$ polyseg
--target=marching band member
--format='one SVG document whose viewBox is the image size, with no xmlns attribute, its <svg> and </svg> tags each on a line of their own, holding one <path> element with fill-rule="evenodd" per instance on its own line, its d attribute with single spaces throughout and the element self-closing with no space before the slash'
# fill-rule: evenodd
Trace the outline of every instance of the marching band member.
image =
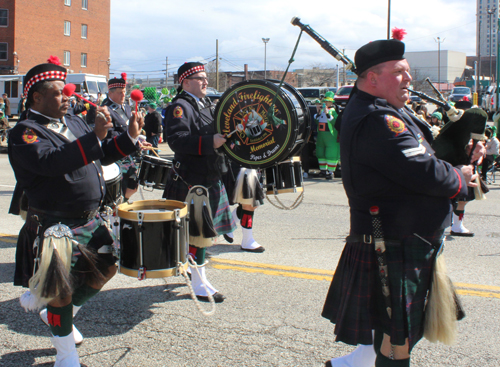
<svg viewBox="0 0 500 367">
<path fill-rule="evenodd" d="M 101 162 L 109 164 L 136 150 L 135 143 L 144 122 L 133 114 L 127 131 L 109 140 L 105 139 L 111 124 L 107 108 L 98 108 L 99 114 L 96 118 L 93 131 L 80 117 L 68 114 L 69 98 L 62 93 L 67 70 L 59 64 L 47 63 L 35 66 L 24 76 L 24 91 L 29 107 L 25 116 L 11 131 L 8 149 L 10 162 L 16 177 L 18 187 L 25 192 L 29 205 L 26 222 L 20 232 L 17 245 L 14 285 L 30 287 L 30 292 L 21 297 L 22 306 L 34 310 L 47 303 L 47 308 L 43 313 L 53 336 L 51 340 L 57 351 L 55 367 L 80 367 L 73 329 L 73 313 L 88 300 L 96 295 L 105 283 L 116 273 L 115 258 L 112 253 L 113 239 L 98 212 L 105 194 L 105 184 L 102 174 Z M 14 208 L 19 201 L 13 201 Z"/>
<path fill-rule="evenodd" d="M 405 107 L 411 80 L 408 63 L 404 58 L 405 44 L 397 39 L 374 41 L 363 46 L 356 52 L 355 61 L 358 81 L 343 114 L 340 140 L 344 187 L 349 200 L 351 228 L 327 296 L 322 315 L 335 324 L 336 340 L 353 345 L 370 345 L 375 341 L 376 360 L 367 360 L 355 367 L 372 366 L 409 366 L 411 350 L 423 335 L 424 307 L 431 280 L 431 271 L 434 255 L 444 239 L 444 230 L 450 223 L 451 199 L 466 192 L 475 176 L 471 165 L 455 167 L 435 157 L 430 144 L 432 136 L 428 128 L 418 119 L 411 116 Z M 386 238 L 383 268 L 379 268 L 375 250 L 375 219 L 381 224 Z M 333 359 L 326 362 L 325 366 L 353 366 Z M 369 211 L 375 205 L 380 212 L 376 218 Z M 475 157 L 482 154 L 479 147 L 474 153 Z"/>
<path fill-rule="evenodd" d="M 121 134 L 126 131 L 131 117 L 131 108 L 129 104 L 125 103 L 126 91 L 126 73 L 122 73 L 120 78 L 113 78 L 108 80 L 108 97 L 103 101 L 102 105 L 107 107 L 112 120 L 113 127 L 108 132 L 108 138 L 112 138 Z M 138 190 L 137 173 L 137 167 L 130 155 L 117 162 L 121 168 L 122 176 L 122 191 L 126 201 Z"/>
<path fill-rule="evenodd" d="M 234 231 L 235 224 L 231 214 L 226 191 L 221 179 L 221 168 L 223 164 L 223 158 L 216 151 L 226 140 L 223 135 L 216 133 L 213 122 L 213 106 L 209 99 L 205 98 L 207 92 L 208 80 L 204 65 L 198 62 L 191 62 L 181 65 L 178 70 L 179 84 L 179 93 L 174 99 L 165 116 L 167 141 L 170 147 L 174 151 L 173 168 L 169 171 L 163 197 L 172 200 L 185 201 L 191 186 L 201 185 L 208 189 L 208 197 L 213 219 L 213 227 L 217 236 Z M 208 291 L 213 297 L 216 302 L 222 302 L 226 298 L 212 286 L 206 277 L 205 266 L 191 270 L 193 288 L 198 299 L 208 301 Z M 205 260 L 206 247 L 211 246 L 211 240 L 196 244 L 190 242 L 189 253 L 198 265 L 203 265 Z"/>
</svg>

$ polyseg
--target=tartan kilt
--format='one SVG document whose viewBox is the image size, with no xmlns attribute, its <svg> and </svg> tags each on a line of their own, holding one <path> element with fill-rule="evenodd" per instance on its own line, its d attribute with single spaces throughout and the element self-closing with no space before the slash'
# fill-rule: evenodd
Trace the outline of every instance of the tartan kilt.
<svg viewBox="0 0 500 367">
<path fill-rule="evenodd" d="M 225 187 L 218 176 L 204 177 L 202 181 L 195 180 L 187 181 L 182 179 L 183 175 L 183 171 L 178 172 L 181 176 L 176 180 L 177 173 L 174 169 L 170 169 L 168 173 L 163 198 L 170 200 L 185 202 L 189 190 L 189 186 L 200 185 L 204 186 L 208 189 L 210 206 L 211 208 L 214 227 L 218 235 L 220 235 L 232 232 L 236 229 L 236 224 L 232 216 L 228 198 Z"/>
<path fill-rule="evenodd" d="M 65 224 L 71 228 L 74 240 L 82 245 L 88 245 L 92 240 L 92 244 L 102 245 L 106 244 L 110 245 L 117 246 L 115 237 L 107 228 L 103 219 L 99 216 L 89 221 L 80 219 L 73 220 L 62 218 L 51 218 L 43 222 L 40 230 L 42 234 L 49 227 L 59 222 Z M 27 219 L 19 234 L 16 250 L 16 263 L 14 277 L 14 285 L 17 286 L 29 287 L 29 280 L 33 275 L 35 256 L 33 249 L 33 245 L 37 236 L 37 223 L 33 218 L 32 212 L 28 211 Z M 75 266 L 81 254 L 77 246 L 73 246 L 72 267 L 74 270 L 71 274 L 76 275 L 76 272 L 88 272 L 88 269 L 81 269 L 83 265 L 79 264 L 75 270 Z M 116 259 L 105 258 L 107 254 L 98 254 L 98 263 L 95 264 L 99 271 L 104 272 L 106 269 Z M 106 229 L 101 231 L 100 227 Z M 95 248 L 96 253 L 98 248 Z"/>
<path fill-rule="evenodd" d="M 395 345 L 403 345 L 408 337 L 410 351 L 423 336 L 424 312 L 427 296 L 431 284 L 434 253 L 442 240 L 442 230 L 434 235 L 421 236 L 432 244 L 432 246 L 415 236 L 410 236 L 400 241 L 386 241 L 386 252 L 392 313 L 392 319 L 387 316 L 385 300 L 382 295 L 377 263 L 373 244 L 367 244 L 358 242 L 346 243 L 325 301 L 322 316 L 336 324 L 335 328 L 336 340 L 352 345 L 363 344 L 372 344 L 372 329 L 378 329 L 391 336 L 391 343 Z"/>
</svg>

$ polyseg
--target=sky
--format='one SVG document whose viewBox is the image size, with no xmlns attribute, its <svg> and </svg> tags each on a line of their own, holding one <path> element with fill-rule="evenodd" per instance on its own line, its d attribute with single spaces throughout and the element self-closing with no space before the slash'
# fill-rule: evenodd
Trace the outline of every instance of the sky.
<svg viewBox="0 0 500 367">
<path fill-rule="evenodd" d="M 292 17 L 299 17 L 302 23 L 307 24 L 337 49 L 342 50 L 352 60 L 357 49 L 368 42 L 387 38 L 388 0 L 318 0 L 314 1 L 282 0 L 214 0 L 210 1 L 192 0 L 187 1 L 171 0 L 111 0 L 111 73 L 118 74 L 125 72 L 136 77 L 158 77 L 165 74 L 166 57 L 168 57 L 168 73 L 176 72 L 179 66 L 186 61 L 198 61 L 207 62 L 215 59 L 217 39 L 221 71 L 242 71 L 247 63 L 250 71 L 263 70 L 265 61 L 267 70 L 285 70 L 290 59 L 300 33 L 300 28 L 291 24 Z M 437 36 L 441 41 L 441 50 L 460 51 L 469 56 L 476 54 L 476 0 L 391 0 L 390 27 L 403 28 L 408 32 L 404 40 L 407 52 L 420 51 L 438 51 Z M 335 67 L 338 62 L 304 31 L 289 70 L 315 67 Z M 266 47 L 262 38 L 270 38 Z"/>
</svg>

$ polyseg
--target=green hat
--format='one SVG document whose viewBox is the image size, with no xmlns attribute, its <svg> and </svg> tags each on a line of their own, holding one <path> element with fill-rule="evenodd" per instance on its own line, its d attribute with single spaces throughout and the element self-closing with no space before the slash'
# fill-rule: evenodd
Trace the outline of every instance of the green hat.
<svg viewBox="0 0 500 367">
<path fill-rule="evenodd" d="M 152 102 L 153 103 L 149 103 L 149 107 L 154 109 L 158 108 L 157 107 L 156 103 Z"/>
<path fill-rule="evenodd" d="M 439 120 L 443 120 L 441 119 L 443 118 L 441 113 L 439 112 L 434 112 L 431 116 L 431 117 L 435 117 Z"/>
<path fill-rule="evenodd" d="M 334 102 L 334 93 L 332 91 L 328 91 L 327 93 L 326 91 L 324 98 L 323 97 L 323 102 Z"/>
</svg>

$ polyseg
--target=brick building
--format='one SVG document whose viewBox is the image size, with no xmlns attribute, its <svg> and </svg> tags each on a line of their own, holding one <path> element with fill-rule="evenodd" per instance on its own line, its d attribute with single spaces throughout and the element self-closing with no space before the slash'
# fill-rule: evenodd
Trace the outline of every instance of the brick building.
<svg viewBox="0 0 500 367">
<path fill-rule="evenodd" d="M 0 74 L 25 74 L 32 66 L 45 62 L 50 55 L 58 56 L 65 67 L 73 73 L 81 73 L 109 75 L 110 39 L 110 0 L 0 0 Z"/>
</svg>

